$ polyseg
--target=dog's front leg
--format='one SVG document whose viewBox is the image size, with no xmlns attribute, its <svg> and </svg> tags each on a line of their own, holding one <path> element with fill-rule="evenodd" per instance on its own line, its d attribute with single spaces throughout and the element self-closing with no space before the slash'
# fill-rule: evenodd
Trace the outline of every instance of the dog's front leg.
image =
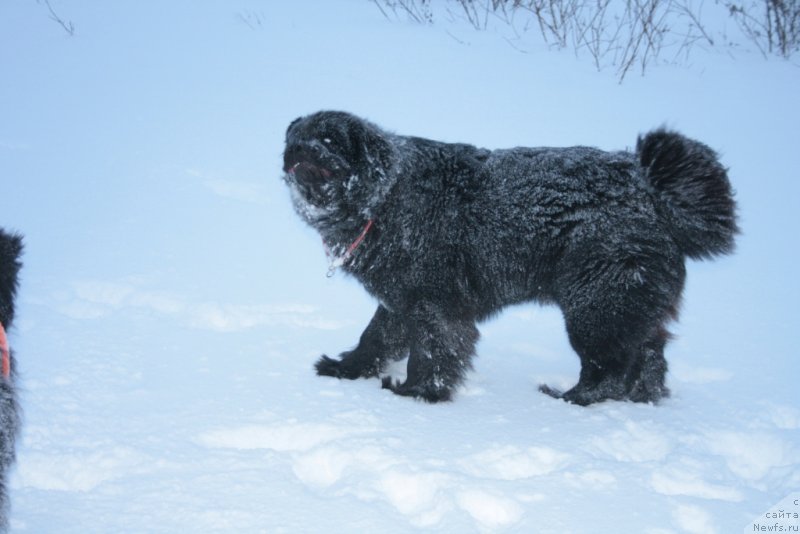
<svg viewBox="0 0 800 534">
<path fill-rule="evenodd" d="M 475 353 L 475 345 L 479 336 L 478 331 L 472 318 L 458 316 L 430 303 L 417 306 L 408 318 L 407 326 L 411 343 L 407 371 L 407 380 L 402 383 L 394 382 L 388 377 L 383 380 L 383 387 L 391 390 L 396 394 L 413 397 L 430 402 L 446 401 L 451 399 L 454 391 L 463 380 L 466 372 L 471 369 L 471 360 Z"/>
<path fill-rule="evenodd" d="M 324 355 L 318 360 L 315 366 L 318 375 L 350 379 L 373 377 L 377 376 L 387 361 L 402 358 L 408 353 L 409 347 L 405 323 L 399 317 L 380 305 L 370 323 L 362 334 L 358 344 L 353 350 L 341 353 L 338 360 Z"/>
</svg>

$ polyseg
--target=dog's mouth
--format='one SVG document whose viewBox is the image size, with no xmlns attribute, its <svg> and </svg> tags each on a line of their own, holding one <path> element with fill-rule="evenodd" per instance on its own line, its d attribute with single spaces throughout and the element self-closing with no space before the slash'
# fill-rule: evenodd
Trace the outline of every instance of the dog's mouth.
<svg viewBox="0 0 800 534">
<path fill-rule="evenodd" d="M 307 161 L 299 161 L 283 169 L 289 174 L 295 176 L 301 179 L 306 178 L 318 179 L 321 178 L 328 179 L 332 174 L 332 172 L 326 168 L 319 166 Z"/>
<path fill-rule="evenodd" d="M 320 206 L 325 205 L 330 199 L 331 190 L 333 185 L 330 179 L 333 175 L 332 171 L 322 166 L 303 160 L 291 163 L 287 163 L 284 169 L 287 175 L 287 179 L 294 184 L 299 193 L 308 201 L 315 205 Z"/>
</svg>

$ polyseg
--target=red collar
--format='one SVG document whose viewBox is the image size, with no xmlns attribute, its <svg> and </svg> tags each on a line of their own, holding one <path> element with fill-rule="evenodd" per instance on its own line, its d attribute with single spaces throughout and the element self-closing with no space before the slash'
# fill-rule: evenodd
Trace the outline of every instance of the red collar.
<svg viewBox="0 0 800 534">
<path fill-rule="evenodd" d="M 373 224 L 373 219 L 369 219 L 361 233 L 354 242 L 350 244 L 342 256 L 332 257 L 328 247 L 324 242 L 326 254 L 331 260 L 327 274 L 327 277 L 332 277 L 336 270 L 338 268 L 345 264 L 350 258 L 357 247 L 362 243 Z"/>
<path fill-rule="evenodd" d="M 10 377 L 11 362 L 10 361 L 10 351 L 6 332 L 1 322 L 0 323 L 0 351 L 2 360 L 1 367 L 2 376 L 6 379 Z"/>
</svg>

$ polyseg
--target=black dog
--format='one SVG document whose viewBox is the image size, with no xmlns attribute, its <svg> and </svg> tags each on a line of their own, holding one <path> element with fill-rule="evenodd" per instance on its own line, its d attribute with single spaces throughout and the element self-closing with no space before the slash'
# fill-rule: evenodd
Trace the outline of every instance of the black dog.
<svg viewBox="0 0 800 534">
<path fill-rule="evenodd" d="M 12 357 L 6 334 L 14 319 L 14 302 L 18 281 L 18 273 L 21 266 L 19 259 L 22 252 L 22 240 L 20 236 L 7 233 L 0 228 L 0 399 L 0 533 L 8 530 L 7 511 L 8 513 L 7 471 L 15 458 L 15 440 L 20 422 L 19 409 L 14 388 L 14 370 Z"/>
<path fill-rule="evenodd" d="M 588 147 L 491 150 L 391 134 L 363 119 L 341 112 L 320 112 L 294 121 L 287 130 L 283 169 L 298 213 L 321 234 L 332 259 L 331 270 L 340 267 L 357 278 L 381 303 L 356 348 L 335 359 L 324 356 L 315 364 L 318 374 L 351 379 L 377 376 L 388 361 L 409 356 L 407 378 L 403 384 L 384 379 L 383 385 L 398 394 L 434 401 L 448 400 L 470 366 L 478 336 L 476 323 L 512 304 L 528 301 L 557 304 L 563 312 L 570 342 L 582 360 L 579 383 L 565 393 L 541 385 L 542 392 L 583 406 L 611 398 L 653 403 L 670 394 L 664 383 L 667 365 L 662 352 L 669 336 L 665 325 L 676 316 L 685 277 L 684 258 L 705 258 L 732 251 L 737 228 L 733 195 L 726 173 L 711 148 L 673 132 L 658 130 L 639 138 L 635 152 L 605 152 Z"/>
</svg>

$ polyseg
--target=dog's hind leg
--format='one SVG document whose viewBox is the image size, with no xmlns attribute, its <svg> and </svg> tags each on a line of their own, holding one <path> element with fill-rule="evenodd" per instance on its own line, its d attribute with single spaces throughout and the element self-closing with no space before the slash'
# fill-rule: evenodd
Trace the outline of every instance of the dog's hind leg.
<svg viewBox="0 0 800 534">
<path fill-rule="evenodd" d="M 667 363 L 664 357 L 664 348 L 669 338 L 669 334 L 664 327 L 659 327 L 640 348 L 640 364 L 637 370 L 630 370 L 627 379 L 627 398 L 634 402 L 656 402 L 669 396 L 670 392 L 665 383 L 667 368 Z"/>
<path fill-rule="evenodd" d="M 570 342 L 582 361 L 579 382 L 565 394 L 545 386 L 540 388 L 544 393 L 580 405 L 585 405 L 606 400 L 629 400 L 637 402 L 656 402 L 669 394 L 664 382 L 667 367 L 663 351 L 668 335 L 663 325 L 673 317 L 682 288 L 685 274 L 682 262 L 660 258 L 647 262 L 647 258 L 617 256 L 613 262 L 592 263 L 591 276 L 575 278 L 561 301 Z"/>
<path fill-rule="evenodd" d="M 324 355 L 318 360 L 315 366 L 318 375 L 350 379 L 373 377 L 378 376 L 387 361 L 402 358 L 409 352 L 409 344 L 405 324 L 397 315 L 392 313 L 381 305 L 377 310 L 371 321 L 361 336 L 358 345 L 352 350 L 341 353 L 338 360 Z"/>
<path fill-rule="evenodd" d="M 408 325 L 411 342 L 406 381 L 402 383 L 393 382 L 389 376 L 383 380 L 383 387 L 403 396 L 410 396 L 430 402 L 449 401 L 455 389 L 463 380 L 466 373 L 470 368 L 479 334 L 473 318 L 457 317 L 432 304 L 422 304 L 417 306 L 409 319 Z"/>
</svg>

